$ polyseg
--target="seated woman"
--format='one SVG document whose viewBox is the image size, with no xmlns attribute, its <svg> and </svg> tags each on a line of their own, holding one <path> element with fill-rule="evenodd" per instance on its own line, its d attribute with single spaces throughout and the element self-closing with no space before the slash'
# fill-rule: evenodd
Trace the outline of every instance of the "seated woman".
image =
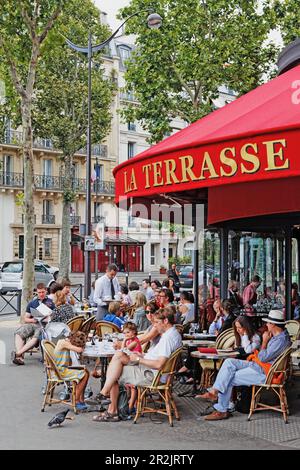
<svg viewBox="0 0 300 470">
<path fill-rule="evenodd" d="M 139 338 L 140 342 L 141 345 L 145 345 L 149 342 L 149 346 L 148 350 L 149 350 L 153 347 L 159 342 L 160 338 L 160 334 L 155 326 L 155 321 L 154 323 L 155 315 L 155 314 L 158 310 L 156 304 L 152 301 L 146 305 L 145 309 L 146 317 L 150 324 L 146 330 L 144 332 Z"/>
<path fill-rule="evenodd" d="M 51 321 L 54 322 L 59 322 L 66 323 L 76 315 L 74 311 L 72 306 L 68 303 L 67 302 L 66 296 L 63 292 L 62 290 L 58 290 L 55 294 L 54 300 L 55 308 L 51 316 Z"/>
<path fill-rule="evenodd" d="M 185 291 L 180 294 L 180 302 L 179 311 L 181 315 L 180 321 L 182 325 L 185 325 L 189 323 L 194 322 L 195 317 L 194 310 L 194 297 L 192 293 L 187 291 Z"/>
<path fill-rule="evenodd" d="M 261 345 L 261 340 L 260 336 L 256 333 L 252 323 L 250 319 L 246 316 L 240 316 L 233 322 L 233 326 L 235 337 L 235 347 L 239 349 L 241 356 L 245 356 L 251 353 L 255 350 L 259 350 Z"/>
<path fill-rule="evenodd" d="M 146 330 L 149 326 L 150 325 L 148 320 L 146 316 L 145 309 L 147 302 L 146 296 L 141 292 L 138 292 L 136 296 L 135 303 L 136 307 L 133 318 L 133 322 L 137 325 L 137 329 L 138 331 L 142 331 Z"/>
<path fill-rule="evenodd" d="M 126 308 L 132 305 L 132 303 L 131 299 L 129 295 L 129 290 L 127 285 L 125 284 L 120 284 L 120 290 L 122 307 Z"/>
<path fill-rule="evenodd" d="M 120 319 L 121 311 L 121 303 L 119 302 L 110 302 L 108 309 L 108 313 L 104 316 L 103 320 L 106 321 L 113 323 L 119 327 L 121 330 L 125 322 L 121 317 Z"/>
<path fill-rule="evenodd" d="M 76 381 L 77 383 L 75 395 L 76 407 L 78 411 L 87 409 L 87 406 L 84 401 L 84 393 L 89 377 L 89 372 L 86 370 L 78 370 L 70 368 L 71 362 L 71 357 L 70 352 L 73 351 L 77 353 L 82 353 L 84 349 L 86 341 L 86 335 L 82 332 L 78 331 L 70 335 L 70 337 L 65 339 L 59 340 L 55 348 L 54 353 L 55 362 L 62 378 L 68 381 Z"/>
</svg>

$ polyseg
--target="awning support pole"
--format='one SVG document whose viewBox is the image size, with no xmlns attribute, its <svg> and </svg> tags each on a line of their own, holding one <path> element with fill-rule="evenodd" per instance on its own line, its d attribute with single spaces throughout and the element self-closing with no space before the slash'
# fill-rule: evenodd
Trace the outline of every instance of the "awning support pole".
<svg viewBox="0 0 300 470">
<path fill-rule="evenodd" d="M 290 226 L 285 227 L 285 310 L 286 320 L 291 320 L 291 300 L 292 302 L 291 296 L 292 274 L 292 231 Z"/>
<path fill-rule="evenodd" d="M 228 293 L 228 228 L 221 228 L 220 231 L 220 295 L 222 300 L 227 299 Z"/>
<path fill-rule="evenodd" d="M 195 322 L 198 322 L 199 316 L 199 301 L 198 294 L 199 280 L 198 276 L 199 266 L 199 235 L 200 231 L 198 229 L 197 231 L 196 210 L 196 204 L 192 204 L 192 221 L 194 229 L 195 235 L 195 244 L 193 254 L 194 252 L 193 261 L 193 284 L 194 304 L 195 318 Z"/>
</svg>

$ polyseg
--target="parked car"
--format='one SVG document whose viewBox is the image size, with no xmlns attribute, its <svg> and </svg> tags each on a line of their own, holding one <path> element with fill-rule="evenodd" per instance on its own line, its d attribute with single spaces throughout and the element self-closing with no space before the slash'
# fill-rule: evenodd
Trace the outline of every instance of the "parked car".
<svg viewBox="0 0 300 470">
<path fill-rule="evenodd" d="M 177 268 L 179 272 L 179 279 L 181 288 L 185 288 L 183 289 L 190 288 L 190 290 L 193 286 L 193 265 L 189 264 L 191 265 L 181 265 L 177 266 Z"/>
<path fill-rule="evenodd" d="M 2 267 L 0 273 L 0 289 L 2 294 L 5 294 L 11 290 L 22 289 L 23 285 L 23 260 L 16 260 L 18 261 L 5 262 Z M 39 283 L 44 283 L 48 288 L 55 280 L 53 275 L 41 262 L 35 261 L 34 264 L 35 271 L 34 284 L 34 288 Z"/>
<path fill-rule="evenodd" d="M 185 289 L 193 289 L 193 277 L 194 273 L 193 264 L 187 265 L 179 265 L 178 267 L 179 275 L 179 279 L 181 287 Z M 206 276 L 207 282 L 213 280 L 214 278 L 219 279 L 220 277 L 219 271 L 208 264 L 206 267 Z M 199 285 L 202 285 L 204 281 L 204 271 L 203 269 L 198 272 L 198 279 Z"/>
<path fill-rule="evenodd" d="M 34 261 L 38 264 L 41 264 L 47 268 L 48 270 L 53 276 L 55 280 L 58 278 L 59 270 L 59 268 L 54 266 L 52 266 L 47 263 L 40 260 L 36 260 Z"/>
</svg>

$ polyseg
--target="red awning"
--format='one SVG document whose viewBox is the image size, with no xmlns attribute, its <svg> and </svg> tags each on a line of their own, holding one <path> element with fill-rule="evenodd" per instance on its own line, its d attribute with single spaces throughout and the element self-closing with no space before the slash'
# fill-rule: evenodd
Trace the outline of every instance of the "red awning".
<svg viewBox="0 0 300 470">
<path fill-rule="evenodd" d="M 214 207 L 219 207 L 218 199 L 229 196 L 234 191 L 235 196 L 244 193 L 244 187 L 249 189 L 248 184 L 261 183 L 260 190 L 265 191 L 273 187 L 280 188 L 284 178 L 286 182 L 300 175 L 299 141 L 300 143 L 300 65 L 252 91 L 222 108 L 212 113 L 147 150 L 136 157 L 117 166 L 114 170 L 116 182 L 116 200 L 119 204 L 123 198 L 152 198 L 156 195 L 193 190 L 200 188 L 209 188 L 209 218 L 216 221 L 239 217 L 243 206 L 246 216 L 257 215 L 255 207 L 245 211 L 245 205 L 241 204 L 241 209 L 232 215 L 226 204 L 218 211 L 218 215 L 214 218 Z M 279 212 L 300 209 L 299 203 L 285 205 L 283 198 L 280 202 Z M 265 213 L 276 213 L 278 197 L 270 199 Z"/>
</svg>

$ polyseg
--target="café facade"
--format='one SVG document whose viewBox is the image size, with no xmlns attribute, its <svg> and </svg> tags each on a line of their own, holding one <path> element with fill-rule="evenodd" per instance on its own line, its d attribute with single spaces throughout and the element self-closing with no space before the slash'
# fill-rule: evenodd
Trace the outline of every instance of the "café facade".
<svg viewBox="0 0 300 470">
<path fill-rule="evenodd" d="M 206 269 L 213 270 L 220 281 L 221 297 L 226 298 L 228 279 L 233 278 L 240 281 L 241 287 L 245 286 L 255 273 L 262 277 L 264 286 L 274 291 L 284 290 L 287 318 L 291 317 L 291 283 L 299 281 L 300 249 L 300 39 L 283 50 L 278 63 L 279 75 L 269 82 L 242 96 L 233 102 L 201 119 L 130 160 L 118 165 L 114 171 L 116 183 L 116 202 L 120 207 L 127 208 L 133 204 L 146 207 L 151 219 L 151 207 L 160 205 L 174 208 L 200 205 L 204 208 L 205 241 L 201 247 L 198 236 L 195 254 L 194 285 L 197 293 L 199 279 L 198 273 Z M 193 225 L 197 227 L 197 211 L 193 210 Z"/>
</svg>

